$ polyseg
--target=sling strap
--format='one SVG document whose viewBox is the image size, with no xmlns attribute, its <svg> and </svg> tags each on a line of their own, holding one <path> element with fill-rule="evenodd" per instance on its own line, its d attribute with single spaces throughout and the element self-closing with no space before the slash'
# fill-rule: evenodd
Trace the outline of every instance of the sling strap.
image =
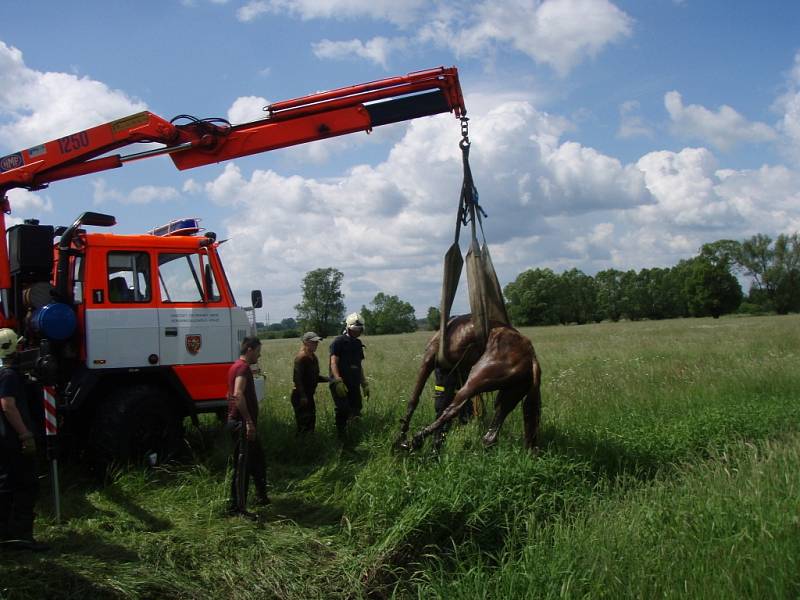
<svg viewBox="0 0 800 600">
<path fill-rule="evenodd" d="M 471 237 L 469 249 L 466 257 L 469 304 L 476 336 L 481 346 L 485 346 L 492 321 L 509 324 L 509 322 L 501 288 L 490 256 L 482 221 L 486 214 L 479 202 L 479 194 L 474 182 L 469 161 L 470 142 L 468 135 L 468 118 L 462 115 L 461 122 L 462 139 L 459 144 L 462 151 L 462 161 L 464 174 L 460 196 L 453 243 L 445 254 L 440 309 L 440 340 L 437 363 L 447 367 L 444 351 L 446 344 L 446 329 L 464 263 L 459 243 L 461 227 L 470 226 Z M 477 233 L 479 227 L 483 244 L 479 243 Z"/>
</svg>

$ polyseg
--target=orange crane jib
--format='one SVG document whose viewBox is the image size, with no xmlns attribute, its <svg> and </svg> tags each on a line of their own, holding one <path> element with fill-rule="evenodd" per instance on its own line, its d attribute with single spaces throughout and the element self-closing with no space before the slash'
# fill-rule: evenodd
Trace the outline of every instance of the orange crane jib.
<svg viewBox="0 0 800 600">
<path fill-rule="evenodd" d="M 120 167 L 127 162 L 169 153 L 177 169 L 183 170 L 317 140 L 371 129 L 378 126 L 450 111 L 457 117 L 465 117 L 466 110 L 456 68 L 440 67 L 274 103 L 265 108 L 267 115 L 264 119 L 232 126 L 220 119 L 196 120 L 178 125 L 145 111 L 48 142 L 0 158 L 0 200 L 11 189 L 20 187 L 33 190 L 45 187 L 51 182 Z M 157 148 L 125 156 L 105 154 L 128 145 L 153 142 L 162 145 Z"/>
</svg>

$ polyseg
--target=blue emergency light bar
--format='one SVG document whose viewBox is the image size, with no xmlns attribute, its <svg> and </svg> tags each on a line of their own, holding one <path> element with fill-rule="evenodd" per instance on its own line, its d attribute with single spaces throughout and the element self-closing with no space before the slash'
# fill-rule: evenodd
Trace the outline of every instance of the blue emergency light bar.
<svg viewBox="0 0 800 600">
<path fill-rule="evenodd" d="M 153 229 L 147 232 L 149 235 L 160 236 L 185 236 L 194 235 L 203 230 L 200 226 L 200 218 L 184 218 L 171 221 L 165 225 Z"/>
</svg>

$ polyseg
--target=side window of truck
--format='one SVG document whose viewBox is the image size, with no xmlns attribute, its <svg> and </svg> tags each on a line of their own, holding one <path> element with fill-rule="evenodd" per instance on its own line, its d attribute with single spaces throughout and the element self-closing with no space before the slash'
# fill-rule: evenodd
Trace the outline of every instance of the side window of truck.
<svg viewBox="0 0 800 600">
<path fill-rule="evenodd" d="M 107 263 L 108 283 L 108 297 L 110 302 L 115 303 L 147 302 L 151 301 L 150 268 L 150 262 L 149 255 L 144 252 L 123 252 L 113 251 L 108 253 Z"/>
<path fill-rule="evenodd" d="M 159 279 L 161 298 L 161 302 L 178 303 L 202 303 L 204 300 L 201 276 L 202 271 L 198 255 L 187 253 L 161 253 L 158 258 Z"/>
</svg>

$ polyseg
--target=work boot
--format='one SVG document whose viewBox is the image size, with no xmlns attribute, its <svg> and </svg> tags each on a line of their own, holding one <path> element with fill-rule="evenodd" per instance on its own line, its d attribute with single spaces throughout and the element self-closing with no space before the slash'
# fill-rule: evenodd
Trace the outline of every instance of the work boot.
<svg viewBox="0 0 800 600">
<path fill-rule="evenodd" d="M 258 515 L 255 514 L 246 510 L 236 508 L 232 508 L 227 511 L 228 516 L 235 517 L 239 517 L 247 519 L 254 521 L 258 521 Z"/>
</svg>

